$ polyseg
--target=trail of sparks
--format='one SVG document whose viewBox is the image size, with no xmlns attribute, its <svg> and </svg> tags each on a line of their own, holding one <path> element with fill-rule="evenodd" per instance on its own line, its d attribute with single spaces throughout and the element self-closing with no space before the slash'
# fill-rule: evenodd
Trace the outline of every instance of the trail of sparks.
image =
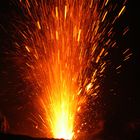
<svg viewBox="0 0 140 140">
<path fill-rule="evenodd" d="M 38 115 L 44 126 L 44 127 L 39 129 L 48 135 L 48 137 L 71 139 L 75 134 L 80 132 L 80 129 L 74 130 L 76 123 L 76 116 L 77 112 L 83 112 L 82 107 L 87 101 L 87 97 L 93 98 L 97 98 L 100 91 L 100 77 L 102 77 L 107 64 L 103 58 L 108 53 L 108 49 L 112 47 L 116 44 L 113 40 L 113 25 L 125 10 L 125 3 L 123 3 L 123 7 L 119 10 L 117 14 L 110 18 L 111 12 L 115 11 L 116 5 L 111 5 L 109 0 L 100 1 L 100 0 L 59 0 L 48 1 L 42 0 L 39 1 L 35 0 L 20 0 L 20 5 L 23 11 L 24 19 L 27 19 L 22 23 L 17 20 L 18 26 L 16 27 L 16 32 L 19 36 L 21 41 L 15 43 L 17 49 L 20 57 L 26 64 L 24 68 L 24 79 L 33 84 L 33 92 L 37 97 L 36 107 L 38 108 L 39 115 Z"/>
</svg>

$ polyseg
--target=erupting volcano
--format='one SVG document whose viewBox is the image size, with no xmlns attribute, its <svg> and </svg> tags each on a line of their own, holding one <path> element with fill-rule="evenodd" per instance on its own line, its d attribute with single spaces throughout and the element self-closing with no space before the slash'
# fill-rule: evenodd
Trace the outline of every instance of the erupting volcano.
<svg viewBox="0 0 140 140">
<path fill-rule="evenodd" d="M 109 62 L 105 58 L 108 54 L 108 50 L 113 47 L 116 47 L 117 45 L 114 39 L 114 25 L 125 10 L 126 1 L 122 2 L 121 6 L 108 0 L 20 0 L 15 2 L 18 6 L 21 12 L 16 16 L 14 24 L 12 25 L 16 34 L 13 38 L 16 51 L 14 55 L 14 61 L 20 68 L 22 79 L 32 87 L 32 94 L 30 95 L 33 103 L 36 109 L 36 113 L 32 114 L 31 120 L 35 124 L 41 123 L 43 125 L 36 125 L 36 128 L 44 134 L 44 136 L 56 138 L 75 139 L 79 133 L 81 133 L 83 128 L 87 127 L 88 124 L 85 119 L 79 117 L 79 114 L 83 114 L 84 110 L 92 109 L 85 107 L 89 99 L 97 100 L 100 93 L 101 82 L 106 68 Z"/>
</svg>

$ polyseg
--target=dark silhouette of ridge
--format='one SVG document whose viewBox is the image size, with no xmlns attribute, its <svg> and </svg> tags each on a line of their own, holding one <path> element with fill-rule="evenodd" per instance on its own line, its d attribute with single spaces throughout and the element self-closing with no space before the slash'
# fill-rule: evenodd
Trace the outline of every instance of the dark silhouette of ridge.
<svg viewBox="0 0 140 140">
<path fill-rule="evenodd" d="M 21 135 L 10 134 L 0 133 L 0 140 L 63 140 L 65 139 L 61 139 L 47 138 L 34 138 L 29 136 Z"/>
</svg>

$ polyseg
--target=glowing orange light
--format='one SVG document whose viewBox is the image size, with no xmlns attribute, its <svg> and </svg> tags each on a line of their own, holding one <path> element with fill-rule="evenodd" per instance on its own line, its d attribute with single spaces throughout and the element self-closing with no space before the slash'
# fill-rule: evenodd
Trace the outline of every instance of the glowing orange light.
<svg viewBox="0 0 140 140">
<path fill-rule="evenodd" d="M 111 25 L 106 22 L 110 12 L 107 7 L 104 11 L 104 7 L 108 5 L 109 0 L 104 0 L 104 1 L 99 8 L 98 1 L 91 0 L 87 1 L 83 0 L 67 0 L 69 1 L 61 0 L 57 0 L 52 3 L 51 1 L 26 0 L 24 1 L 20 0 L 21 5 L 25 8 L 25 16 L 36 26 L 32 27 L 27 23 L 23 29 L 17 31 L 23 40 L 24 50 L 21 54 L 26 60 L 25 77 L 26 80 L 31 82 L 34 88 L 34 93 L 37 97 L 39 104 L 36 103 L 40 117 L 45 127 L 40 129 L 48 135 L 46 136 L 57 138 L 72 139 L 75 131 L 80 134 L 80 129 L 74 131 L 75 120 L 77 112 L 82 112 L 81 104 L 86 103 L 87 98 L 85 97 L 89 96 L 94 98 L 98 96 L 99 91 L 98 89 L 100 84 L 97 77 L 98 74 L 102 75 L 107 64 L 100 58 L 108 54 L 108 48 L 113 46 L 116 42 L 111 42 L 113 24 L 117 18 L 111 18 Z M 119 17 L 125 9 L 124 5 L 117 16 Z M 20 45 L 16 43 L 18 49 Z M 103 13 L 98 12 L 103 10 Z M 105 44 L 106 46 L 100 45 Z"/>
</svg>

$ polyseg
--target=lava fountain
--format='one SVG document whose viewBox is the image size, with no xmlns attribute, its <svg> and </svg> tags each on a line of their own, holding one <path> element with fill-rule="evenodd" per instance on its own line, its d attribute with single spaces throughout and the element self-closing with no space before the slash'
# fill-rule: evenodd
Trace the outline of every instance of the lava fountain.
<svg viewBox="0 0 140 140">
<path fill-rule="evenodd" d="M 82 112 L 82 106 L 87 103 L 87 98 L 97 98 L 100 91 L 100 79 L 103 75 L 107 62 L 103 59 L 108 53 L 108 49 L 115 46 L 116 42 L 113 39 L 113 25 L 121 15 L 125 9 L 125 2 L 116 15 L 110 17 L 112 11 L 115 11 L 115 5 L 109 3 L 109 0 L 87 0 L 89 1 L 81 0 L 22 0 L 18 1 L 18 6 L 22 9 L 21 16 L 13 25 L 18 38 L 15 44 L 17 51 L 17 57 L 22 63 L 23 77 L 23 79 L 31 84 L 33 88 L 33 97 L 35 97 L 35 105 L 38 110 L 33 120 L 38 116 L 44 126 L 38 129 L 47 134 L 48 137 L 71 139 L 78 133 L 79 133 L 81 129 L 75 130 L 75 126 L 77 122 L 76 117 L 77 112 Z"/>
</svg>

